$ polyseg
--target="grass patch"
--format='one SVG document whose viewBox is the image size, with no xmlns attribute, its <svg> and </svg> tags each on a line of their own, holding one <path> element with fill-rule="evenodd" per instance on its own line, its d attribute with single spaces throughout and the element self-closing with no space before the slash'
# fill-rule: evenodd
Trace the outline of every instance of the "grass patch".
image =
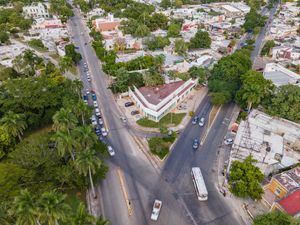
<svg viewBox="0 0 300 225">
<path fill-rule="evenodd" d="M 43 53 L 48 51 L 48 50 L 44 45 L 41 40 L 37 39 L 32 39 L 32 40 L 28 42 L 28 45 L 32 48 L 33 48 L 38 51 Z"/>
<path fill-rule="evenodd" d="M 149 147 L 151 152 L 156 155 L 161 159 L 163 159 L 169 152 L 170 147 L 175 140 L 176 139 L 176 135 L 174 133 L 173 135 L 164 137 L 163 138 L 159 137 L 154 137 L 149 139 L 148 141 Z"/>
<path fill-rule="evenodd" d="M 69 71 L 75 75 L 77 75 L 77 68 L 74 64 L 70 69 Z"/>
<path fill-rule="evenodd" d="M 165 126 L 167 127 L 172 125 L 175 126 L 176 126 L 181 123 L 182 119 L 185 117 L 186 113 L 180 113 L 176 114 L 174 113 L 170 113 L 168 114 L 162 118 L 159 122 L 155 122 L 146 118 L 142 118 L 137 121 L 137 124 L 144 127 L 157 128 L 159 128 Z"/>
</svg>

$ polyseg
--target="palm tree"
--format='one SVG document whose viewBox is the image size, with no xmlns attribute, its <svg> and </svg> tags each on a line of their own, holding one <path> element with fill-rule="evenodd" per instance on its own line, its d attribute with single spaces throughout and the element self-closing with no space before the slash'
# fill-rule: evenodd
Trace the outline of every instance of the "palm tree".
<svg viewBox="0 0 300 225">
<path fill-rule="evenodd" d="M 14 137 L 18 136 L 18 137 L 21 142 L 22 137 L 20 136 L 24 133 L 23 132 L 27 127 L 27 125 L 25 121 L 25 116 L 22 114 L 17 114 L 11 111 L 8 111 L 0 121 L 0 122 L 3 126 L 7 132 L 9 134 L 13 136 Z"/>
<path fill-rule="evenodd" d="M 74 149 L 78 147 L 79 144 L 78 143 L 75 139 L 72 133 L 69 132 L 64 130 L 59 130 L 52 136 L 52 140 L 53 140 L 56 142 L 57 146 L 56 146 L 59 153 L 62 157 L 66 155 L 67 152 L 69 152 L 73 161 L 75 160 L 74 151 Z"/>
<path fill-rule="evenodd" d="M 85 124 L 85 120 L 87 117 L 87 116 L 91 115 L 92 110 L 90 106 L 86 104 L 85 104 L 83 100 L 79 100 L 73 110 L 74 113 L 77 118 L 81 117 L 81 122 L 83 126 Z"/>
<path fill-rule="evenodd" d="M 87 212 L 85 205 L 81 202 L 80 203 L 77 208 L 76 213 L 72 221 L 72 225 L 94 225 L 95 223 L 95 217 Z"/>
<path fill-rule="evenodd" d="M 65 202 L 66 195 L 59 193 L 55 191 L 51 191 L 43 193 L 38 202 L 39 206 L 39 212 L 41 216 L 42 221 L 46 223 L 48 223 L 48 225 L 59 225 L 59 221 L 65 221 L 68 217 L 70 214 L 70 207 Z"/>
<path fill-rule="evenodd" d="M 81 91 L 83 87 L 83 84 L 81 80 L 77 79 L 76 79 L 72 81 L 72 86 L 77 93 L 79 97 L 80 100 L 81 98 Z"/>
<path fill-rule="evenodd" d="M 54 129 L 57 130 L 66 129 L 69 133 L 70 131 L 70 129 L 74 128 L 77 123 L 78 123 L 77 119 L 70 109 L 67 109 L 61 108 L 59 111 L 54 114 L 53 119 L 54 125 Z"/>
<path fill-rule="evenodd" d="M 96 224 L 97 225 L 107 225 L 111 222 L 110 221 L 103 218 L 101 214 L 100 218 L 97 219 Z"/>
<path fill-rule="evenodd" d="M 70 70 L 70 69 L 73 65 L 73 61 L 71 57 L 67 56 L 65 56 L 59 61 L 59 65 L 60 69 L 63 73 Z"/>
<path fill-rule="evenodd" d="M 155 57 L 154 58 L 154 64 L 157 69 L 161 74 L 162 71 L 162 66 L 164 65 L 165 61 L 165 55 L 161 54 Z"/>
<path fill-rule="evenodd" d="M 97 137 L 95 133 L 90 125 L 84 125 L 86 126 L 81 126 L 76 128 L 74 131 L 76 138 L 77 136 L 78 141 L 83 149 L 86 149 L 92 147 L 97 141 Z"/>
<path fill-rule="evenodd" d="M 21 190 L 20 195 L 19 195 L 14 199 L 12 208 L 10 209 L 10 213 L 16 217 L 16 225 L 40 225 L 38 207 L 36 203 L 36 199 L 26 188 L 25 190 Z"/>
<path fill-rule="evenodd" d="M 75 166 L 79 172 L 79 173 L 84 175 L 85 176 L 89 175 L 89 178 L 92 190 L 93 196 L 95 198 L 97 197 L 94 186 L 92 176 L 92 174 L 95 174 L 97 169 L 101 167 L 102 162 L 96 155 L 95 150 L 91 149 L 86 149 L 85 151 L 81 151 L 75 161 Z"/>
</svg>

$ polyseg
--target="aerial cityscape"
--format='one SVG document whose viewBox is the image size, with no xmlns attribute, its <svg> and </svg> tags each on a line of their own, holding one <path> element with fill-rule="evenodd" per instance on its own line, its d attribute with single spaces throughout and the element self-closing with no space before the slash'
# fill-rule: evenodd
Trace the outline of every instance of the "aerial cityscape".
<svg viewBox="0 0 300 225">
<path fill-rule="evenodd" d="M 231 225 L 300 225 L 300 0 L 0 0 L 0 225 Z"/>
</svg>

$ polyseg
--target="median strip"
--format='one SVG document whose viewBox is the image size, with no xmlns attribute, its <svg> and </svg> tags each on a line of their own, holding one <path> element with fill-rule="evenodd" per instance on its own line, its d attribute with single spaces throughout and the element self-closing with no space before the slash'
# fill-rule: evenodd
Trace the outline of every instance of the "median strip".
<svg viewBox="0 0 300 225">
<path fill-rule="evenodd" d="M 125 201 L 128 211 L 129 216 L 131 216 L 133 211 L 132 205 L 131 204 L 129 200 L 128 194 L 126 190 L 126 186 L 125 182 L 124 177 L 120 169 L 117 170 L 119 178 L 121 184 L 121 188 L 124 196 Z"/>
</svg>

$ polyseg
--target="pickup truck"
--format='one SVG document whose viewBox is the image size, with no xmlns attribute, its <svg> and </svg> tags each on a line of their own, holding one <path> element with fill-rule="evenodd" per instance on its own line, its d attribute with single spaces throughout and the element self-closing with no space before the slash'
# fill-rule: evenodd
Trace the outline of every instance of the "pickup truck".
<svg viewBox="0 0 300 225">
<path fill-rule="evenodd" d="M 152 213 L 151 216 L 151 220 L 156 221 L 157 221 L 162 205 L 162 201 L 158 200 L 155 200 L 153 207 Z"/>
</svg>

